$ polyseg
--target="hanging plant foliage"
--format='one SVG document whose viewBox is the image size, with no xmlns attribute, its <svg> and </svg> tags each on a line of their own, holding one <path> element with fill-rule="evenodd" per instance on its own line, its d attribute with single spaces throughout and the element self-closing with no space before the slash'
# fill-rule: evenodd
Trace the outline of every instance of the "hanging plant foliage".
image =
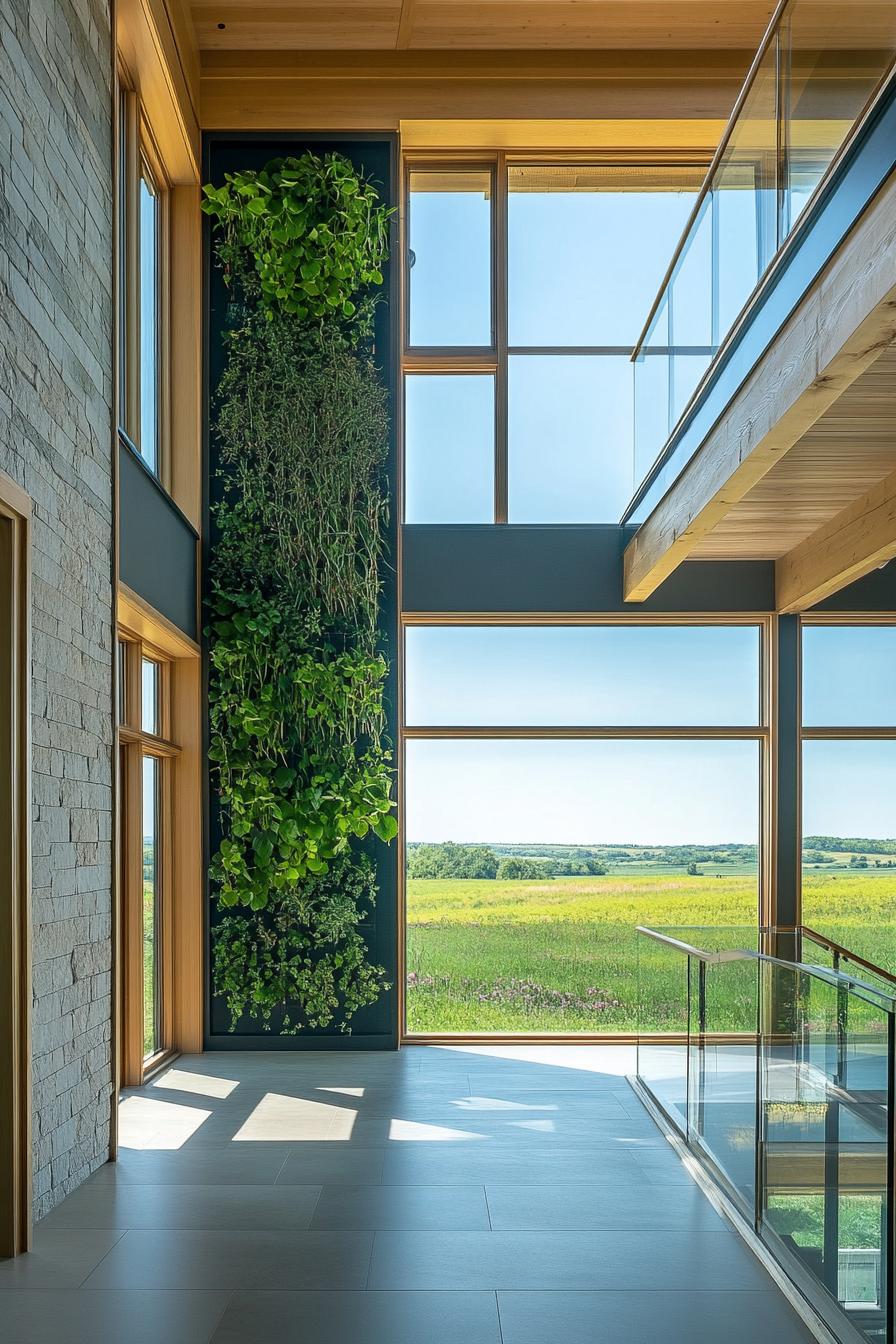
<svg viewBox="0 0 896 1344">
<path fill-rule="evenodd" d="M 348 319 L 356 314 L 358 293 L 366 286 L 383 284 L 382 268 L 388 251 L 388 212 L 381 206 L 375 187 L 361 178 L 346 157 L 333 153 L 320 158 L 309 152 L 298 158 L 273 159 L 259 172 L 227 173 L 224 187 L 204 186 L 204 210 L 216 219 L 220 230 L 217 253 L 228 273 L 244 273 L 247 260 L 258 282 L 258 303 L 269 318 L 283 311 L 301 320 L 321 319 L 337 313 Z"/>
<path fill-rule="evenodd" d="M 394 839 L 393 769 L 382 700 L 388 668 L 380 646 L 379 615 L 388 512 L 386 466 L 389 438 L 388 401 L 371 350 L 373 287 L 382 283 L 389 217 L 372 188 L 340 154 L 274 160 L 263 171 L 229 174 L 223 188 L 205 187 L 204 208 L 217 223 L 216 249 L 231 296 L 226 366 L 217 391 L 215 425 L 221 479 L 208 599 L 210 759 L 219 806 L 220 843 L 210 865 L 215 898 L 229 912 L 216 923 L 212 959 L 214 988 L 229 1004 L 232 1029 L 246 1014 L 268 1027 L 279 1009 L 285 1032 L 347 1022 L 386 989 L 384 968 L 371 964 L 360 928 L 377 899 L 371 846 Z"/>
</svg>

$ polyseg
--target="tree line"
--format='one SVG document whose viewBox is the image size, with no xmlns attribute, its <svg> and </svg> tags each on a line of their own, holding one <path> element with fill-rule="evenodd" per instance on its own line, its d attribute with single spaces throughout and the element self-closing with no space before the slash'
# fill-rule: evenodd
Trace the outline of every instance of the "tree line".
<svg viewBox="0 0 896 1344">
<path fill-rule="evenodd" d="M 594 858 L 536 858 L 513 855 L 498 855 L 489 846 L 463 845 L 452 842 L 437 844 L 413 844 L 408 847 L 407 873 L 410 878 L 446 879 L 547 880 L 561 876 L 605 876 L 607 867 Z"/>
</svg>

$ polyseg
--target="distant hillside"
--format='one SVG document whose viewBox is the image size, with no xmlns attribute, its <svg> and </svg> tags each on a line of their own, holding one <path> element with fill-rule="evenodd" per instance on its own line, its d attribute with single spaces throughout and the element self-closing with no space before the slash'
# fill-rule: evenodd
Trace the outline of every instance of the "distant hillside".
<svg viewBox="0 0 896 1344">
<path fill-rule="evenodd" d="M 629 845 L 614 843 L 595 845 L 505 844 L 495 843 L 488 846 L 495 854 L 544 859 L 567 860 L 593 860 L 617 864 L 661 862 L 668 865 L 686 865 L 693 862 L 720 863 L 748 863 L 757 861 L 757 845 L 734 843 L 662 846 L 652 845 Z"/>
<path fill-rule="evenodd" d="M 686 872 L 695 875 L 737 876 L 755 873 L 758 862 L 757 845 L 740 843 L 665 845 L 600 844 L 586 845 L 503 843 L 460 843 L 448 841 L 438 844 L 416 842 L 408 845 L 407 870 L 410 878 L 433 879 L 515 879 L 544 881 L 559 877 L 600 877 L 610 873 L 640 875 Z M 857 869 L 872 871 L 896 868 L 896 840 L 808 835 L 803 844 L 803 864 L 807 870 L 827 869 L 831 873 Z"/>
<path fill-rule="evenodd" d="M 804 849 L 830 852 L 834 853 L 896 855 L 896 839 L 849 838 L 830 836 L 805 836 L 804 841 Z"/>
<path fill-rule="evenodd" d="M 407 870 L 409 878 L 444 880 L 449 879 L 499 879 L 548 880 L 558 877 L 602 877 L 612 870 L 647 871 L 703 870 L 699 865 L 712 869 L 751 871 L 757 864 L 757 846 L 745 844 L 658 846 L 523 844 L 469 844 L 447 841 L 439 844 L 417 842 L 408 845 Z"/>
</svg>

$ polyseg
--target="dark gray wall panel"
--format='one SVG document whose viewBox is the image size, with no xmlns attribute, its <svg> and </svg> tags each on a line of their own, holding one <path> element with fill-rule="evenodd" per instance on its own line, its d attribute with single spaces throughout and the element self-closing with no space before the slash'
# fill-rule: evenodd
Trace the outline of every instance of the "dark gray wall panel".
<svg viewBox="0 0 896 1344">
<path fill-rule="evenodd" d="M 896 563 L 892 562 L 880 569 L 876 570 L 816 605 L 811 611 L 819 613 L 891 612 L 896 610 Z"/>
<path fill-rule="evenodd" d="M 119 471 L 120 579 L 192 640 L 198 640 L 197 587 L 197 535 L 187 520 L 133 451 L 124 442 L 119 446 Z"/>
<path fill-rule="evenodd" d="M 636 621 L 639 612 L 720 611 L 751 612 L 774 609 L 774 565 L 770 562 L 732 562 L 694 561 L 683 564 L 645 604 L 627 604 L 622 601 L 622 560 L 624 547 L 633 530 L 613 525 L 577 526 L 443 526 L 406 525 L 403 530 L 402 573 L 403 608 L 406 613 L 439 612 L 629 612 Z"/>
</svg>

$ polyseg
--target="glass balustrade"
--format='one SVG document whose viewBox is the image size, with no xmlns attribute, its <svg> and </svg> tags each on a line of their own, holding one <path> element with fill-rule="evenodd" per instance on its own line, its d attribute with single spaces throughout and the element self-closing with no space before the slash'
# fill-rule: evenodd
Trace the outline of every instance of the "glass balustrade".
<svg viewBox="0 0 896 1344">
<path fill-rule="evenodd" d="M 639 929 L 642 963 L 650 971 L 662 962 L 667 998 L 674 995 L 681 1011 L 669 1039 L 645 1033 L 638 1043 L 638 1081 L 789 1276 L 841 1338 L 893 1342 L 894 1324 L 889 1286 L 894 1268 L 891 1243 L 896 999 L 890 986 L 861 979 L 845 950 L 820 943 L 806 930 L 802 936 L 731 929 Z M 770 952 L 799 945 L 812 962 L 787 960 Z M 645 1004 L 645 1020 L 653 1020 L 654 1009 Z M 649 993 L 650 975 L 644 975 L 644 993 Z"/>
<path fill-rule="evenodd" d="M 714 358 L 863 114 L 883 79 L 890 73 L 896 53 L 896 5 L 861 2 L 850 8 L 850 32 L 845 46 L 843 24 L 833 23 L 831 0 L 786 0 L 779 7 L 754 62 L 633 355 L 634 365 L 634 449 L 636 482 L 644 481 L 688 406 Z"/>
</svg>

